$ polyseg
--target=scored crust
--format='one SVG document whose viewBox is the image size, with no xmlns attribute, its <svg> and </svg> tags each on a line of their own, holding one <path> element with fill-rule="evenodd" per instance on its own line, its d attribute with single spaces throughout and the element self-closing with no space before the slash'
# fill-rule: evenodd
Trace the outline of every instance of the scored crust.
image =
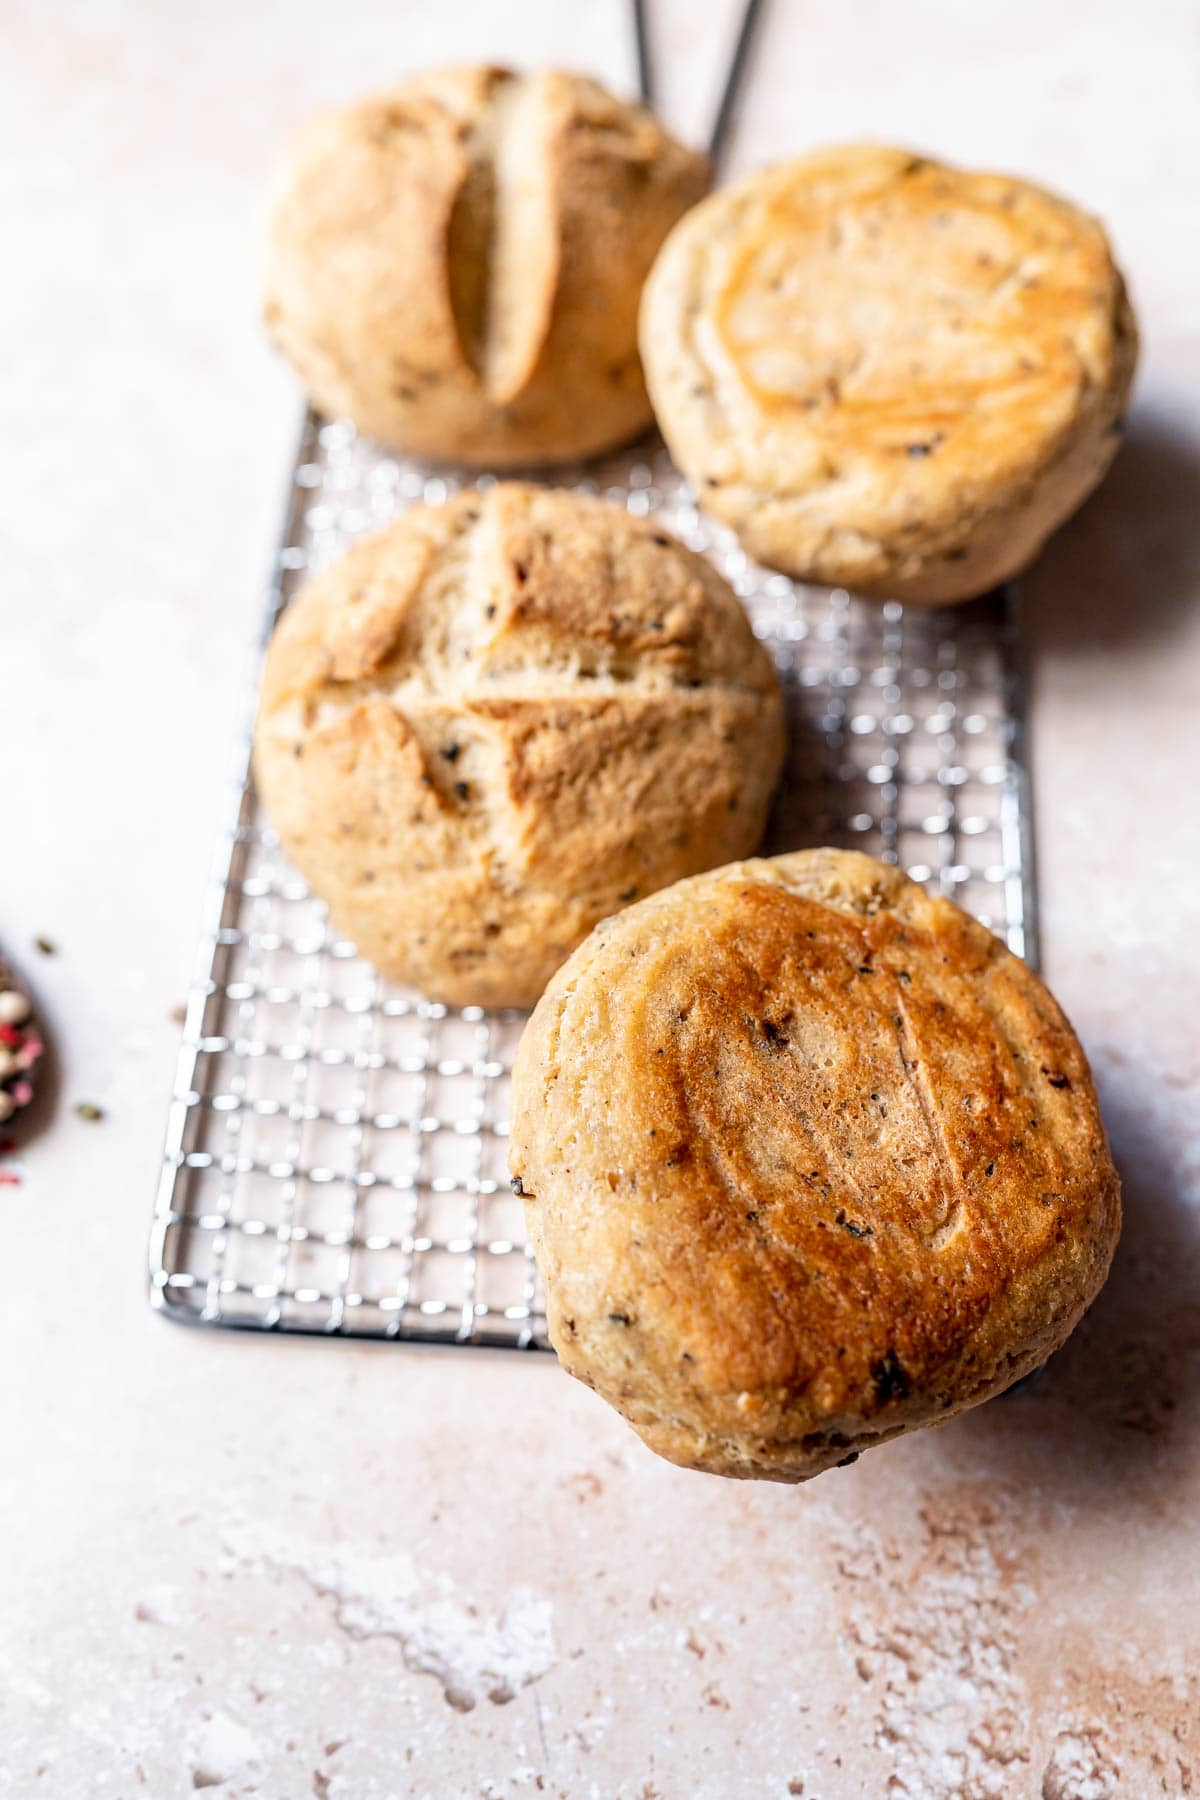
<svg viewBox="0 0 1200 1800">
<path fill-rule="evenodd" d="M 1136 361 L 1137 325 L 1101 224 L 1063 200 L 1013 177 L 962 171 L 903 150 L 856 145 L 780 164 L 710 196 L 674 227 L 642 294 L 641 345 L 647 379 L 663 436 L 707 508 L 732 525 L 751 554 L 800 578 L 912 603 L 938 604 L 971 598 L 1021 570 L 1097 483 L 1112 459 Z"/>
<path fill-rule="evenodd" d="M 368 435 L 416 455 L 503 467 L 589 455 L 640 435 L 652 418 L 637 353 L 637 307 L 644 277 L 669 227 L 706 190 L 708 162 L 672 139 L 646 110 L 617 100 L 592 80 L 551 70 L 525 76 L 486 66 L 440 69 L 310 122 L 296 134 L 277 172 L 268 243 L 265 314 L 269 329 L 323 413 L 348 417 Z"/>
<path fill-rule="evenodd" d="M 416 509 L 359 543 L 305 588 L 283 617 L 266 657 L 254 762 L 263 803 L 288 852 L 358 948 L 386 973 L 438 999 L 464 1004 L 532 1005 L 555 969 L 598 919 L 651 890 L 756 847 L 783 754 L 782 705 L 775 671 L 731 589 L 709 564 L 662 531 L 602 501 L 513 482 Z"/>
<path fill-rule="evenodd" d="M 821 849 L 732 865 L 677 884 L 602 924 L 558 972 L 526 1027 L 515 1064 L 510 1165 L 547 1291 L 550 1336 L 564 1366 L 620 1410 L 652 1449 L 681 1465 L 733 1476 L 801 1481 L 911 1427 L 941 1421 L 1019 1380 L 1061 1344 L 1104 1282 L 1119 1228 L 1119 1192 L 1087 1062 L 1066 1019 L 1037 977 L 974 919 L 871 857 Z"/>
</svg>

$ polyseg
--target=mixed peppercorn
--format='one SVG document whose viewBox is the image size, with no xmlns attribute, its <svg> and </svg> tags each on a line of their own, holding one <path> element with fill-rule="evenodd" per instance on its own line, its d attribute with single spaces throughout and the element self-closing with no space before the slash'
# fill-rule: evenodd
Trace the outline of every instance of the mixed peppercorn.
<svg viewBox="0 0 1200 1800">
<path fill-rule="evenodd" d="M 43 1053 L 44 1045 L 34 1023 L 29 999 L 13 982 L 10 971 L 0 963 L 0 1122 L 7 1120 L 19 1109 L 29 1104 L 34 1094 L 34 1070 Z"/>
</svg>

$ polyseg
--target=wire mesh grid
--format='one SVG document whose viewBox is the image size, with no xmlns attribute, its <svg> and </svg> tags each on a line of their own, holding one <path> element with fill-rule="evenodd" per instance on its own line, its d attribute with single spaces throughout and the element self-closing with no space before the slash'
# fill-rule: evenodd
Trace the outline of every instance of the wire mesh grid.
<svg viewBox="0 0 1200 1800">
<path fill-rule="evenodd" d="M 527 1347 L 545 1343 L 535 1268 L 506 1171 L 509 1078 L 523 1015 L 443 1006 L 386 983 L 331 927 L 323 907 L 289 866 L 259 809 L 248 771 L 248 729 L 239 752 L 235 820 L 222 841 L 197 978 L 188 1005 L 151 1244 L 151 1298 L 167 1315 L 190 1322 L 326 1334 Z M 1017 952 L 1034 961 L 1031 851 L 1015 597 L 1011 592 L 958 608 L 919 613 L 800 586 L 751 562 L 728 531 L 704 515 L 660 446 L 646 446 L 552 480 L 654 517 L 724 570 L 774 657 L 784 684 L 790 727 L 790 755 L 767 840 L 769 851 L 827 842 L 872 851 L 973 911 Z M 382 454 L 344 425 L 307 419 L 266 628 L 306 574 L 327 564 L 348 540 L 417 501 L 439 503 L 464 482 Z"/>
</svg>

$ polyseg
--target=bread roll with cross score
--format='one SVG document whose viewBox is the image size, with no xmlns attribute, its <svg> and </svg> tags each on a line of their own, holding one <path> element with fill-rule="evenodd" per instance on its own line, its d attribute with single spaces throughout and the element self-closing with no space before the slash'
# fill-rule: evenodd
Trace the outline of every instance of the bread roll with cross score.
<svg viewBox="0 0 1200 1800">
<path fill-rule="evenodd" d="M 358 543 L 302 591 L 283 616 L 266 658 L 255 744 L 255 773 L 265 808 L 292 860 L 330 906 L 334 922 L 388 975 L 452 1004 L 531 1006 L 556 968 L 601 917 L 656 888 L 756 847 L 783 756 L 782 702 L 774 669 L 733 592 L 713 567 L 654 524 L 594 498 L 512 482 L 415 509 Z"/>
</svg>

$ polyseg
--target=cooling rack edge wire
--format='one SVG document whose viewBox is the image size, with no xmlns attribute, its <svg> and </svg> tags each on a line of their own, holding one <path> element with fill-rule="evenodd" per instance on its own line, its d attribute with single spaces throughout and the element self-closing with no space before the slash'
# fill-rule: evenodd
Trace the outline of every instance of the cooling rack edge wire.
<svg viewBox="0 0 1200 1800">
<path fill-rule="evenodd" d="M 166 1316 L 188 1323 L 279 1332 L 522 1348 L 544 1346 L 544 1320 L 519 1202 L 510 1193 L 505 1165 L 508 1081 L 521 1015 L 443 1007 L 385 984 L 332 928 L 258 813 L 249 762 L 260 655 L 278 615 L 307 571 L 324 566 L 347 539 L 420 500 L 437 504 L 466 479 L 393 458 L 358 439 L 350 427 L 306 415 L 235 761 L 232 820 L 220 837 L 180 1050 L 150 1244 L 150 1298 Z M 792 750 L 766 848 L 830 841 L 875 852 L 968 906 L 1030 961 L 1036 958 L 1036 918 L 1018 593 L 1013 589 L 965 607 L 917 611 L 857 601 L 843 592 L 805 589 L 748 561 L 730 532 L 705 516 L 658 444 L 654 442 L 546 480 L 604 496 L 664 525 L 723 568 L 776 659 L 787 695 Z"/>
</svg>

